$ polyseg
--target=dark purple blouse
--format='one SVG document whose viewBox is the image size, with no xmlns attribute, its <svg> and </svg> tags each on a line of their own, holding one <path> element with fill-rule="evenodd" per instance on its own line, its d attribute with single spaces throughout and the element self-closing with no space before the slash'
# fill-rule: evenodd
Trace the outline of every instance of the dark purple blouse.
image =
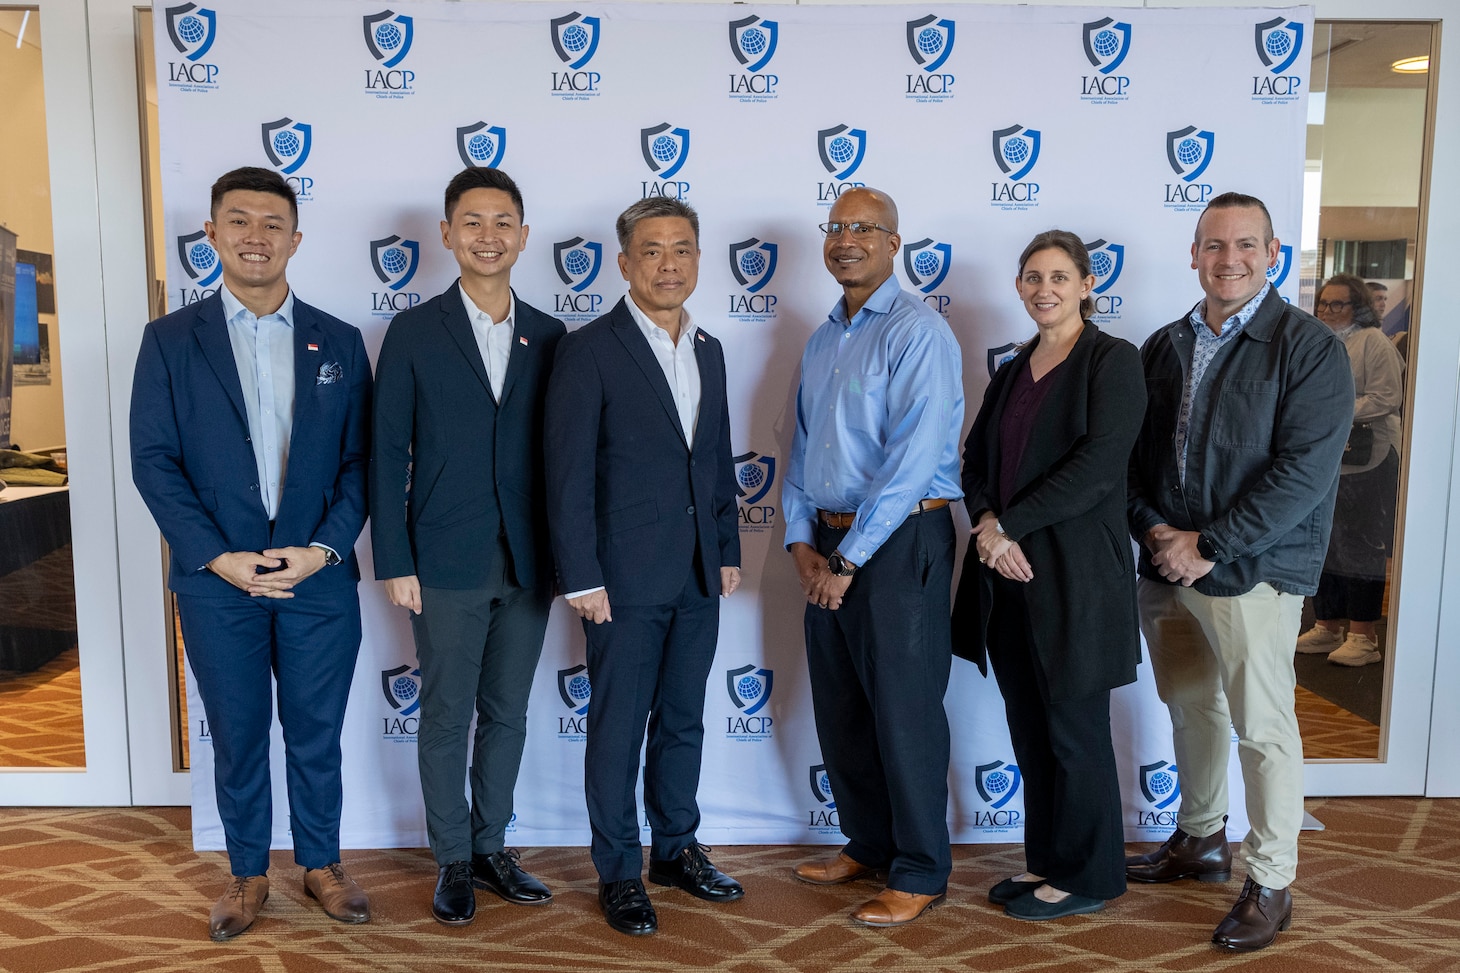
<svg viewBox="0 0 1460 973">
<path fill-rule="evenodd" d="M 999 502 L 1001 510 L 1007 508 L 1016 489 L 1017 477 L 1023 456 L 1033 431 L 1040 408 L 1064 363 L 1058 364 L 1036 383 L 1027 359 L 1014 378 L 999 425 Z"/>
</svg>

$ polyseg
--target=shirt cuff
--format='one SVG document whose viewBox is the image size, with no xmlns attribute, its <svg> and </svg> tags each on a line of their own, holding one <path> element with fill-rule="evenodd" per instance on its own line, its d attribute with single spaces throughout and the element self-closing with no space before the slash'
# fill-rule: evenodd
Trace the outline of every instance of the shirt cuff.
<svg viewBox="0 0 1460 973">
<path fill-rule="evenodd" d="M 565 599 L 572 599 L 588 595 L 600 591 L 606 590 L 606 586 L 601 585 L 592 588 L 571 592 L 564 595 Z"/>
<path fill-rule="evenodd" d="M 785 528 L 784 545 L 788 550 L 794 543 L 804 543 L 814 547 L 815 545 L 814 538 L 815 534 L 814 521 L 809 519 L 787 523 Z"/>
<path fill-rule="evenodd" d="M 850 530 L 839 543 L 838 548 L 844 558 L 851 561 L 859 567 L 863 566 L 876 552 L 880 544 L 872 542 L 870 538 L 854 530 Z"/>
</svg>

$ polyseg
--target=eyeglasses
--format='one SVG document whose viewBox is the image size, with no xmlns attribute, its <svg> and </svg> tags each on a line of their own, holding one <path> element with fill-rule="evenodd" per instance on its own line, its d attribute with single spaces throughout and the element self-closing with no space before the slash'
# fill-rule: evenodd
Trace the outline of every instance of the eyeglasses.
<svg viewBox="0 0 1460 973">
<path fill-rule="evenodd" d="M 1315 310 L 1319 312 L 1330 311 L 1340 312 L 1350 307 L 1354 306 L 1355 302 L 1351 300 L 1337 301 L 1328 301 L 1318 300 L 1315 305 Z"/>
<path fill-rule="evenodd" d="M 835 238 L 841 236 L 843 230 L 849 230 L 854 238 L 866 238 L 876 231 L 883 231 L 891 234 L 897 232 L 893 229 L 874 222 L 853 222 L 847 223 L 829 222 L 820 224 L 818 228 L 829 238 Z"/>
</svg>

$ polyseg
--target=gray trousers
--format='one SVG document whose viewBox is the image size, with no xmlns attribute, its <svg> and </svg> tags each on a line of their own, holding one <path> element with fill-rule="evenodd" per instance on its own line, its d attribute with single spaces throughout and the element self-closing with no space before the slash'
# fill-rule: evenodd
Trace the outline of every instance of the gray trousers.
<svg viewBox="0 0 1460 973">
<path fill-rule="evenodd" d="M 526 712 L 535 669 L 540 656 L 551 600 L 550 594 L 518 587 L 506 579 L 478 589 L 421 588 L 422 613 L 411 617 L 422 682 L 420 718 L 417 737 L 419 769 L 431 851 L 439 865 L 503 850 L 505 830 L 512 816 L 513 797 L 526 735 Z M 474 712 L 477 717 L 470 764 L 470 806 L 462 782 L 468 776 L 467 755 L 468 731 Z"/>
</svg>

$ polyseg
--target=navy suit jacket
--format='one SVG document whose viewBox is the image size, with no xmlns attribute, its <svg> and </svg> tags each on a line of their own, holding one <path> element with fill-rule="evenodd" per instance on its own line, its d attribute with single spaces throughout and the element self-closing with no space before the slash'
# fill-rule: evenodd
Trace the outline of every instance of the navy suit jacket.
<svg viewBox="0 0 1460 973">
<path fill-rule="evenodd" d="M 151 322 L 145 330 L 135 370 L 130 417 L 133 479 L 172 550 L 169 587 L 183 594 L 221 596 L 241 592 L 203 566 L 222 553 L 324 543 L 346 562 L 320 571 L 295 586 L 296 595 L 354 585 L 360 576 L 353 548 L 365 521 L 371 377 L 369 362 L 359 330 L 295 298 L 294 307 L 296 397 L 286 478 L 272 531 L 261 493 L 240 380 L 219 294 L 214 295 Z M 322 366 L 338 364 L 340 378 L 321 383 Z"/>
<path fill-rule="evenodd" d="M 686 443 L 672 393 L 654 354 L 626 306 L 624 298 L 607 314 L 561 340 L 549 388 L 547 415 L 547 464 L 549 520 L 560 589 L 565 593 L 606 585 L 611 605 L 640 606 L 667 604 L 677 599 L 694 567 L 697 546 L 703 587 L 711 596 L 720 594 L 720 567 L 741 565 L 723 352 L 719 342 L 700 328 L 694 341 L 702 392 L 693 443 Z"/>
<path fill-rule="evenodd" d="M 457 285 L 395 317 L 388 330 L 378 359 L 371 467 L 371 532 L 376 577 L 383 579 L 414 575 L 427 587 L 463 589 L 485 585 L 499 528 L 504 530 L 518 584 L 550 592 L 553 572 L 549 553 L 543 449 L 544 403 L 556 345 L 565 332 L 564 324 L 517 299 L 513 340 L 500 404 L 493 397 L 486 368 Z"/>
</svg>

